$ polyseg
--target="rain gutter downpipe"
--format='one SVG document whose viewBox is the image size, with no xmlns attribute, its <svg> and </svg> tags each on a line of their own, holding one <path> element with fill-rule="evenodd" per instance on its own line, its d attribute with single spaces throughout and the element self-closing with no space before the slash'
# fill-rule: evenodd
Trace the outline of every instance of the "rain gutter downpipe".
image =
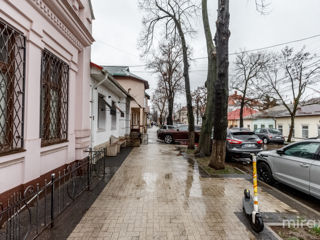
<svg viewBox="0 0 320 240">
<path fill-rule="evenodd" d="M 97 83 L 95 84 L 92 83 L 91 86 L 91 102 L 90 100 L 91 106 L 91 124 L 91 130 L 90 145 L 91 151 L 93 148 L 93 139 L 94 135 L 93 131 L 94 131 L 93 127 L 94 115 L 93 111 L 94 101 L 93 92 L 94 94 L 94 89 L 96 89 L 110 77 L 109 73 L 103 70 L 100 71 L 105 75 L 103 79 Z"/>
</svg>

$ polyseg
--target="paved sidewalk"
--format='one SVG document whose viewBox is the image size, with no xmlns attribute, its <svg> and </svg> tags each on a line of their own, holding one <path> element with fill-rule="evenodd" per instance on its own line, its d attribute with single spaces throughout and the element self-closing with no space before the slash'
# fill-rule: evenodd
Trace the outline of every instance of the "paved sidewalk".
<svg viewBox="0 0 320 240">
<path fill-rule="evenodd" d="M 134 148 L 124 163 L 85 215 L 69 237 L 69 239 L 199 239 L 256 239 L 255 235 L 249 230 L 242 219 L 242 202 L 243 190 L 247 188 L 252 189 L 252 184 L 243 178 L 230 178 L 226 179 L 216 178 L 201 178 L 197 166 L 190 163 L 182 156 L 178 156 L 173 145 L 158 144 L 153 142 L 153 144 L 143 145 L 139 148 Z M 298 212 L 266 192 L 260 189 L 261 211 L 277 214 L 281 213 L 290 214 L 298 214 Z"/>
</svg>

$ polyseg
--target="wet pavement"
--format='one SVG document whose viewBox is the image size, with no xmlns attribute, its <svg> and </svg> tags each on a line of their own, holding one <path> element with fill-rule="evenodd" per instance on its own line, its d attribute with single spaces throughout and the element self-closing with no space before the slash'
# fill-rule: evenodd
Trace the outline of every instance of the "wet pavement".
<svg viewBox="0 0 320 240">
<path fill-rule="evenodd" d="M 259 236 L 253 233 L 248 226 L 247 222 L 242 213 L 242 202 L 243 190 L 247 188 L 252 189 L 252 184 L 244 178 L 214 178 L 202 177 L 196 164 L 193 164 L 175 151 L 175 146 L 158 143 L 155 136 L 156 128 L 149 129 L 149 144 L 134 148 L 128 157 L 70 235 L 68 239 L 195 239 L 199 240 L 212 239 L 274 239 L 267 230 Z M 260 208 L 268 222 L 280 221 L 286 218 L 294 218 L 305 214 L 302 210 L 280 200 L 263 187 L 259 187 Z"/>
<path fill-rule="evenodd" d="M 91 188 L 90 191 L 86 191 L 82 193 L 76 201 L 75 201 L 56 219 L 54 227 L 47 230 L 42 233 L 38 239 L 60 239 L 66 239 L 72 232 L 86 212 L 92 205 L 107 184 L 128 156 L 132 149 L 128 147 L 121 150 L 120 154 L 115 157 L 107 157 L 106 162 L 106 175 L 103 180 L 98 182 L 96 186 Z"/>
</svg>

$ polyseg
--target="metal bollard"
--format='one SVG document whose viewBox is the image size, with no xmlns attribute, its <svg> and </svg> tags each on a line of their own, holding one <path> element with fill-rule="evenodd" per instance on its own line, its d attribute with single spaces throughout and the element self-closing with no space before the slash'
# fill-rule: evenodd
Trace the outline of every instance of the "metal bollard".
<svg viewBox="0 0 320 240">
<path fill-rule="evenodd" d="M 254 207 L 252 215 L 252 220 L 254 224 L 255 222 L 255 214 L 259 212 L 258 201 L 258 194 L 257 177 L 257 166 L 256 155 L 253 154 L 252 156 L 253 164 L 253 187 L 254 189 L 253 204 L 254 202 L 253 207 Z"/>
</svg>

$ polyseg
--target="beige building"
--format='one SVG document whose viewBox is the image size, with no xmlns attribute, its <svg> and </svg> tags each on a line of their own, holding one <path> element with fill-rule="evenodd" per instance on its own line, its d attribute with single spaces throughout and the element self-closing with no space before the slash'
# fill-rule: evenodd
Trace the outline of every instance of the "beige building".
<svg viewBox="0 0 320 240">
<path fill-rule="evenodd" d="M 303 139 L 308 138 L 320 137 L 320 104 L 314 104 L 310 105 L 304 106 L 299 107 L 298 111 L 296 115 L 295 120 L 293 136 L 295 140 Z M 290 117 L 288 113 L 284 112 L 284 113 L 280 115 L 275 117 L 277 127 L 283 134 L 286 138 L 289 134 L 289 132 L 291 121 Z"/>
<path fill-rule="evenodd" d="M 147 134 L 147 127 L 149 111 L 150 111 L 148 103 L 149 98 L 150 98 L 148 94 L 146 94 L 145 90 L 149 89 L 149 85 L 147 81 L 136 75 L 130 72 L 129 67 L 125 66 L 104 66 L 103 68 L 111 74 L 114 78 L 134 99 L 130 102 L 131 113 L 130 124 L 131 132 L 139 132 L 142 134 Z"/>
</svg>

